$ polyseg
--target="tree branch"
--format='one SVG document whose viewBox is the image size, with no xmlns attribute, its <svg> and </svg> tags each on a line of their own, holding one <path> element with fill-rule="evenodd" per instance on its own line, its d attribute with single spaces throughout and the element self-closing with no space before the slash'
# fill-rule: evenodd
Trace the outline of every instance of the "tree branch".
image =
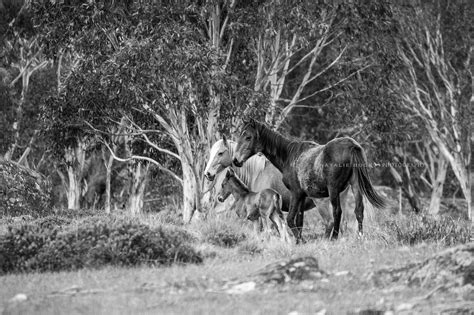
<svg viewBox="0 0 474 315">
<path fill-rule="evenodd" d="M 131 156 L 127 158 L 123 158 L 117 157 L 113 151 L 108 144 L 104 141 L 101 142 L 108 148 L 108 149 L 110 153 L 113 157 L 116 160 L 122 162 L 128 162 L 134 160 L 143 160 L 151 163 L 158 167 L 160 170 L 168 174 L 176 180 L 179 184 L 183 185 L 183 181 L 180 177 L 170 170 L 161 165 L 160 163 L 153 159 L 148 157 L 135 155 L 131 155 Z"/>
</svg>

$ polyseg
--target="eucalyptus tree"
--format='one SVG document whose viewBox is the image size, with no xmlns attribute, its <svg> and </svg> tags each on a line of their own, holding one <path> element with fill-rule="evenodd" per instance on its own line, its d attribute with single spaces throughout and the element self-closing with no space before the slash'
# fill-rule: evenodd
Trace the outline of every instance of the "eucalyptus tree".
<svg viewBox="0 0 474 315">
<path fill-rule="evenodd" d="M 403 107 L 417 117 L 438 151 L 438 173 L 433 184 L 434 192 L 440 200 L 442 194 L 442 184 L 446 175 L 446 168 L 449 163 L 459 183 L 467 204 L 468 215 L 472 220 L 470 170 L 471 158 L 472 88 L 471 58 L 472 52 L 472 32 L 469 27 L 472 23 L 474 8 L 468 0 L 455 3 L 440 1 L 432 3 L 428 2 L 418 7 L 411 7 L 400 11 L 398 16 L 405 35 L 397 41 L 397 50 L 404 68 L 398 75 L 394 83 L 394 91 L 398 96 Z M 438 207 L 432 207 L 436 213 Z"/>
<path fill-rule="evenodd" d="M 132 211 L 138 211 L 142 202 L 148 169 L 152 164 L 170 175 L 183 186 L 183 211 L 185 220 L 189 222 L 194 210 L 201 210 L 200 202 L 203 168 L 210 142 L 215 140 L 218 119 L 225 120 L 241 104 L 246 104 L 248 95 L 227 71 L 231 46 L 224 43 L 223 35 L 226 17 L 216 14 L 216 3 L 205 8 L 193 6 L 189 3 L 175 2 L 157 4 L 153 1 L 135 2 L 106 2 L 84 1 L 76 3 L 45 2 L 41 1 L 34 4 L 36 20 L 43 31 L 42 39 L 48 53 L 57 57 L 59 52 L 72 50 L 80 61 L 69 77 L 63 81 L 64 87 L 58 96 L 51 100 L 47 117 L 52 118 L 51 130 L 61 152 L 72 152 L 77 160 L 86 149 L 83 145 L 95 145 L 98 135 L 111 134 L 118 131 L 128 141 L 127 150 L 117 154 L 109 142 L 111 137 L 100 137 L 116 160 L 131 162 L 133 177 L 129 205 Z M 166 160 L 173 160 L 179 167 L 168 167 Z M 81 163 L 68 163 L 75 166 Z"/>
<path fill-rule="evenodd" d="M 33 148 L 39 146 L 38 136 L 39 130 L 38 122 L 41 99 L 54 88 L 55 82 L 50 80 L 52 72 L 51 63 L 42 52 L 42 48 L 38 41 L 38 37 L 32 24 L 31 17 L 28 10 L 28 3 L 24 1 L 6 1 L 0 5 L 0 52 L 0 79 L 4 95 L 2 95 L 2 105 L 0 109 L 0 119 L 5 120 L 1 127 L 1 132 L 4 138 L 1 144 L 1 153 L 3 158 L 7 160 L 13 160 L 24 165 L 35 168 L 41 163 L 41 154 L 34 154 L 30 164 L 28 159 Z"/>
</svg>

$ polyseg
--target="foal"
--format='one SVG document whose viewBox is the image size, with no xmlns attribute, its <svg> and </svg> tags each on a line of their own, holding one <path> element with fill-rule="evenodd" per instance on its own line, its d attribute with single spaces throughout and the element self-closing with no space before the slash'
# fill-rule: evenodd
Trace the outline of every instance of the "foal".
<svg viewBox="0 0 474 315">
<path fill-rule="evenodd" d="M 231 193 L 235 198 L 235 202 L 232 208 L 237 208 L 237 214 L 241 217 L 245 215 L 248 220 L 256 221 L 260 218 L 262 218 L 264 229 L 266 233 L 270 233 L 271 229 L 272 223 L 276 226 L 278 232 L 282 240 L 287 242 L 291 242 L 286 223 L 283 218 L 281 207 L 282 202 L 280 194 L 274 190 L 269 188 L 258 192 L 251 192 L 246 185 L 237 177 L 232 169 L 228 169 L 225 178 L 222 183 L 222 188 L 218 195 L 218 200 L 223 203 Z"/>
</svg>

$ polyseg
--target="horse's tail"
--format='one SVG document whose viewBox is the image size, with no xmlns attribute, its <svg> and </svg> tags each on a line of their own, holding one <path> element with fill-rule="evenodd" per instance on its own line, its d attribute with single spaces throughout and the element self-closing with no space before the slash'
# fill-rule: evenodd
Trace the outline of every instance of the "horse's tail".
<svg viewBox="0 0 474 315">
<path fill-rule="evenodd" d="M 368 199 L 371 204 L 377 208 L 383 208 L 386 206 L 386 202 L 384 198 L 379 195 L 374 189 L 369 176 L 367 169 L 367 160 L 364 152 L 362 148 L 357 145 L 352 148 L 351 157 L 351 162 L 352 168 L 357 177 L 357 182 L 360 190 L 364 196 Z"/>
</svg>

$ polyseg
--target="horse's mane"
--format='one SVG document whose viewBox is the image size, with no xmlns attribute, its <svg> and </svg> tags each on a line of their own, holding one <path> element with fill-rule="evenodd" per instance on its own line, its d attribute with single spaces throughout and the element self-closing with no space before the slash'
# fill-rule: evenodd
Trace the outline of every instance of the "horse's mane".
<svg viewBox="0 0 474 315">
<path fill-rule="evenodd" d="M 239 178 L 245 185 L 250 186 L 252 185 L 254 180 L 262 173 L 265 168 L 267 163 L 270 163 L 266 157 L 262 155 L 257 155 L 246 161 L 242 167 L 238 168 L 234 168 Z M 237 143 L 231 140 L 227 140 L 229 152 L 232 157 L 235 150 Z"/>
<path fill-rule="evenodd" d="M 317 145 L 317 143 L 309 141 L 302 141 L 298 139 L 288 137 L 283 135 L 278 132 L 272 130 L 264 124 L 259 122 L 253 121 L 252 124 L 259 134 L 260 141 L 263 146 L 267 148 L 272 148 L 274 156 L 284 161 L 288 160 L 288 159 L 292 160 L 298 156 L 301 152 L 309 146 Z"/>
</svg>

